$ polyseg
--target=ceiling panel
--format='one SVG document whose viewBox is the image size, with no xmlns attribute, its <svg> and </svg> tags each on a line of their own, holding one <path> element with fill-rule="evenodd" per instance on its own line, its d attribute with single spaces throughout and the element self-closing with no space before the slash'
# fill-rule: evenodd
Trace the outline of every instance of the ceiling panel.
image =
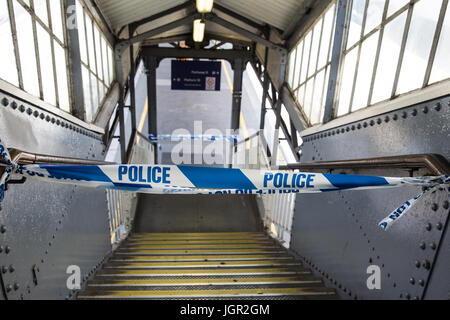
<svg viewBox="0 0 450 320">
<path fill-rule="evenodd" d="M 288 27 L 292 20 L 298 21 L 301 17 L 300 14 L 303 10 L 305 6 L 309 5 L 314 1 L 308 0 L 280 0 L 276 1 L 270 0 L 216 0 L 215 2 L 223 6 L 255 21 L 261 23 L 266 23 L 282 30 L 284 30 Z"/>
<path fill-rule="evenodd" d="M 301 14 L 304 13 L 304 9 L 312 4 L 315 0 L 280 0 L 276 1 L 270 0 L 215 0 L 216 3 L 224 7 L 262 24 L 266 23 L 282 30 L 286 29 L 292 21 L 297 21 L 301 18 Z M 125 1 L 121 0 L 95 0 L 103 13 L 109 21 L 114 29 L 120 28 L 125 25 L 171 8 L 186 2 L 186 0 L 129 0 Z"/>
<path fill-rule="evenodd" d="M 186 2 L 186 0 L 126 0 L 128 1 L 120 0 L 96 0 L 96 1 L 102 12 L 109 21 L 114 29 L 119 28 L 132 22 L 140 20 L 147 17 L 174 7 Z"/>
</svg>

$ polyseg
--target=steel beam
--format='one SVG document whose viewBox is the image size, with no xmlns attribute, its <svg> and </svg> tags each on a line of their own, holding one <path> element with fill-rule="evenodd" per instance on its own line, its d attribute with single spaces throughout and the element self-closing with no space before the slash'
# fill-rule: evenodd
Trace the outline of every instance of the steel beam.
<svg viewBox="0 0 450 320">
<path fill-rule="evenodd" d="M 133 24 L 137 27 L 138 27 L 146 23 L 151 22 L 157 19 L 165 17 L 173 13 L 186 9 L 190 9 L 190 7 L 193 11 L 195 8 L 195 6 L 192 1 L 188 1 L 184 3 L 161 12 L 155 14 L 137 21 L 133 22 Z"/>
<path fill-rule="evenodd" d="M 299 161 L 299 157 L 297 153 L 296 148 L 294 144 L 294 138 L 293 140 L 294 135 L 296 138 L 296 132 L 294 127 L 294 131 L 291 131 L 291 135 L 289 132 L 287 127 L 288 123 L 287 125 L 281 117 L 280 119 L 280 127 L 283 132 L 285 136 L 285 140 L 287 141 L 293 155 L 296 161 Z"/>
<path fill-rule="evenodd" d="M 297 148 L 299 147 L 298 142 L 297 134 L 297 130 L 291 118 L 289 123 L 291 132 L 291 137 L 292 145 L 295 151 L 294 154 L 297 155 Z"/>
<path fill-rule="evenodd" d="M 121 160 L 122 164 L 126 164 L 128 162 L 127 159 L 127 152 L 125 136 L 125 126 L 124 103 L 123 94 L 124 92 L 123 87 L 124 86 L 120 85 L 120 93 L 118 103 L 119 120 L 120 130 L 120 134 L 119 138 L 121 154 Z"/>
<path fill-rule="evenodd" d="M 289 90 L 285 83 L 281 89 L 278 99 L 281 99 L 281 103 L 283 103 L 289 115 L 291 131 L 291 135 L 288 134 L 286 125 L 282 125 L 281 117 L 280 120 L 280 125 L 286 136 L 290 136 L 292 138 L 288 140 L 289 144 L 297 161 L 299 160 L 298 153 L 298 146 L 299 148 L 296 132 L 300 132 L 308 127 L 307 123 L 304 116 L 297 107 L 296 103 Z M 264 82 L 260 78 L 261 72 L 257 66 L 253 62 L 252 65 L 254 69 L 262 86 L 264 86 Z M 273 109 L 275 103 L 277 102 L 273 102 L 271 98 L 265 95 Z M 261 127 L 262 131 L 265 125 L 265 124 L 262 122 Z M 268 77 L 270 83 L 270 74 Z M 263 120 L 262 115 L 261 116 L 261 121 L 265 120 Z M 264 94 L 263 97 L 264 100 Z"/>
<path fill-rule="evenodd" d="M 116 107 L 119 96 L 119 90 L 117 82 L 113 82 L 110 87 L 110 88 L 101 108 L 100 108 L 95 120 L 94 125 L 105 129 L 105 134 L 108 130 L 110 120 Z"/>
<path fill-rule="evenodd" d="M 153 47 L 145 46 L 141 48 L 141 53 L 143 57 L 148 57 L 171 58 L 192 58 L 215 59 L 223 59 L 228 60 L 231 64 L 236 59 L 241 59 L 246 61 L 251 59 L 252 55 L 251 51 L 247 50 L 209 50 L 201 49 L 179 48 Z"/>
<path fill-rule="evenodd" d="M 275 109 L 276 121 L 275 126 L 273 146 L 271 160 L 271 168 L 275 168 L 277 163 L 278 150 L 279 142 L 279 131 L 281 118 L 282 99 L 280 95 L 276 101 L 274 109 Z M 277 91 L 280 93 L 284 82 L 286 70 L 286 60 L 284 57 L 280 57 L 280 71 L 279 86 Z M 272 98 L 275 99 L 275 97 Z"/>
<path fill-rule="evenodd" d="M 240 126 L 241 103 L 242 97 L 242 88 L 243 72 L 245 69 L 246 62 L 241 58 L 237 58 L 232 65 L 233 67 L 233 83 L 232 104 L 231 127 L 232 130 L 238 130 Z"/>
<path fill-rule="evenodd" d="M 86 112 L 85 113 L 85 109 L 83 87 L 82 83 L 83 83 L 81 67 L 81 58 L 79 45 L 78 30 L 77 28 L 67 28 L 68 41 L 68 45 L 70 61 L 71 86 L 72 98 L 72 107 L 71 111 L 74 116 L 84 121 Z M 75 0 L 66 0 L 65 5 L 64 11 L 66 14 L 66 20 L 72 19 L 72 15 L 76 13 L 72 9 L 76 7 L 75 4 Z"/>
<path fill-rule="evenodd" d="M 309 127 L 308 122 L 295 101 L 295 100 L 287 86 L 288 85 L 283 85 L 281 92 L 281 99 L 285 106 L 290 118 L 294 125 L 297 131 L 300 132 L 304 130 Z"/>
<path fill-rule="evenodd" d="M 157 134 L 157 95 L 156 74 L 156 70 L 158 66 L 158 61 L 157 57 L 153 56 L 144 57 L 144 62 L 146 70 L 147 80 L 147 86 L 148 112 L 148 133 L 155 135 Z"/>
<path fill-rule="evenodd" d="M 270 81 L 267 68 L 268 60 L 268 54 L 269 50 L 266 46 L 265 50 L 264 65 L 264 73 L 263 90 L 261 107 L 260 128 L 262 130 L 264 130 L 265 124 L 266 107 L 266 103 Z"/>
<path fill-rule="evenodd" d="M 129 48 L 130 71 L 129 76 L 129 85 L 128 83 L 130 98 L 130 106 L 131 122 L 132 136 L 133 136 L 135 132 L 137 127 L 136 122 L 136 106 L 135 83 L 135 76 L 136 70 L 133 46 L 131 45 Z M 134 32 L 134 28 L 129 28 L 129 35 L 130 39 L 132 37 Z"/>
<path fill-rule="evenodd" d="M 116 46 L 118 53 L 122 54 L 129 46 L 133 44 L 158 35 L 176 28 L 180 26 L 188 24 L 192 24 L 195 19 L 200 19 L 203 15 L 196 13 L 183 18 L 169 23 L 135 36 L 131 38 L 122 40 L 118 42 Z"/>
<path fill-rule="evenodd" d="M 215 15 L 216 14 L 208 14 L 204 16 L 205 20 L 213 22 L 232 31 L 244 36 L 252 40 L 280 53 L 286 53 L 287 51 L 283 45 L 274 43 L 271 41 L 264 38 L 245 29 Z"/>
<path fill-rule="evenodd" d="M 88 1 L 84 1 L 89 11 L 93 16 L 96 23 L 97 23 L 101 30 L 103 34 L 107 39 L 111 45 L 114 45 L 116 41 L 116 37 L 114 33 L 113 29 L 111 25 L 107 20 L 104 15 L 102 11 L 99 7 L 96 0 L 90 0 Z"/>
<path fill-rule="evenodd" d="M 315 1 L 310 1 L 309 6 L 302 16 L 299 20 L 292 21 L 292 24 L 288 26 L 285 30 L 282 35 L 282 39 L 286 41 L 286 45 L 289 52 L 295 46 L 300 39 L 317 19 L 325 11 L 332 1 L 330 0 L 313 0 Z M 299 15 L 296 16 L 299 17 Z"/>
<path fill-rule="evenodd" d="M 144 46 L 150 46 L 162 43 L 168 43 L 181 41 L 192 40 L 192 32 L 187 33 L 166 37 L 155 38 L 144 40 L 142 44 Z M 230 43 L 244 47 L 252 47 L 252 42 L 240 39 L 238 39 L 217 34 L 205 33 L 205 40 L 216 40 L 221 41 L 224 43 Z"/>
<path fill-rule="evenodd" d="M 244 40 L 217 34 L 206 33 L 205 36 L 206 39 L 211 40 L 216 40 L 221 41 L 225 43 L 230 43 L 244 47 L 252 47 L 252 42 Z M 189 35 L 192 36 L 192 34 Z"/>
<path fill-rule="evenodd" d="M 151 46 L 156 45 L 162 43 L 170 43 L 175 42 L 184 41 L 192 37 L 192 33 L 186 33 L 182 34 L 168 37 L 164 37 L 149 39 L 145 40 L 142 42 L 142 46 Z"/>
<path fill-rule="evenodd" d="M 260 24 L 255 21 L 252 20 L 233 11 L 224 7 L 219 4 L 215 3 L 214 6 L 214 10 L 217 10 L 221 12 L 250 26 L 260 31 L 260 32 L 264 32 L 264 30 L 265 26 Z"/>
<path fill-rule="evenodd" d="M 126 165 L 127 161 L 127 157 L 125 135 L 125 128 L 124 105 L 124 83 L 123 76 L 122 53 L 121 49 L 116 42 L 116 46 L 114 48 L 114 66 L 116 79 L 117 83 L 118 81 L 119 91 L 118 95 L 119 97 L 117 102 L 118 106 L 117 112 L 119 113 L 120 136 L 119 137 L 121 156 L 121 162 Z M 112 134 L 115 135 L 114 131 Z"/>
<path fill-rule="evenodd" d="M 345 30 L 345 24 L 348 2 L 348 0 L 337 1 L 337 12 L 335 28 L 334 41 L 333 43 L 329 78 L 327 86 L 327 92 L 324 112 L 323 123 L 329 122 L 333 118 L 336 89 L 337 87 L 337 81 L 340 69 L 340 64 L 342 49 L 343 41 Z M 351 11 L 351 8 L 348 9 Z"/>
</svg>

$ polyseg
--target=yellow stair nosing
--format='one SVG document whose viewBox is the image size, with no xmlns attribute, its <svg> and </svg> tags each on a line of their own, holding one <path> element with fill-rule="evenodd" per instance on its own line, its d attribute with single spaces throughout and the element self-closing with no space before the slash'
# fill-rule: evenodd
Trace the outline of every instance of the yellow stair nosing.
<svg viewBox="0 0 450 320">
<path fill-rule="evenodd" d="M 188 239 L 192 240 L 199 239 L 242 239 L 242 240 L 249 239 L 272 239 L 266 235 L 177 235 L 173 236 L 169 235 L 146 235 L 140 236 L 130 235 L 127 239 L 133 239 L 137 240 L 144 239 L 164 239 L 171 240 Z"/>
<path fill-rule="evenodd" d="M 222 248 L 227 249 L 234 248 L 238 249 L 247 248 L 277 248 L 277 246 L 273 245 L 267 245 L 254 244 L 256 245 L 250 244 L 241 244 L 243 245 L 235 244 L 203 244 L 205 245 L 197 244 L 193 244 L 175 245 L 177 244 L 169 245 L 171 244 L 163 245 L 149 245 L 131 245 L 121 246 L 121 249 L 147 249 L 145 248 L 152 249 L 189 249 L 191 248 L 196 249 L 200 249 L 205 248 L 203 249 L 214 248 Z"/>
<path fill-rule="evenodd" d="M 116 280 L 102 281 L 98 283 L 94 282 L 88 283 L 88 287 L 136 286 L 192 286 L 213 285 L 217 286 L 224 285 L 256 285 L 279 284 L 302 284 L 321 283 L 322 281 L 316 278 L 306 279 L 302 279 L 290 276 L 288 277 L 242 278 L 220 278 L 208 279 L 210 278 L 202 279 L 152 279 L 126 280 L 122 279 Z"/>
<path fill-rule="evenodd" d="M 236 254 L 242 253 L 240 254 L 265 253 L 285 253 L 285 251 L 278 249 L 279 250 L 273 249 L 271 250 L 261 249 L 206 249 L 208 250 L 202 249 L 136 249 L 128 250 L 124 251 L 119 248 L 115 253 L 116 254 L 124 255 L 145 254 L 178 254 L 182 253 L 187 255 L 192 254 L 197 254 L 201 253 L 206 254 L 221 254 L 225 253 Z"/>
<path fill-rule="evenodd" d="M 336 295 L 335 290 L 324 288 L 302 288 L 261 288 L 259 289 L 223 289 L 201 290 L 137 290 L 133 291 L 127 290 L 111 290 L 103 291 L 98 294 L 84 295 L 79 293 L 78 298 L 115 298 L 160 298 L 201 297 L 250 297 L 273 296 L 297 295 L 310 296 Z"/>
<path fill-rule="evenodd" d="M 307 269 L 303 269 L 271 268 L 238 269 L 228 268 L 217 268 L 213 269 L 172 269 L 166 270 L 155 269 L 139 270 L 117 269 L 112 269 L 107 272 L 102 272 L 97 275 L 100 276 L 105 277 L 118 276 L 200 276 L 223 275 L 235 276 L 240 275 L 263 275 L 286 274 L 311 274 L 311 271 Z"/>
<path fill-rule="evenodd" d="M 294 260 L 293 256 L 283 255 L 240 255 L 232 255 L 228 256 L 222 255 L 193 255 L 191 256 L 187 255 L 169 256 L 165 255 L 161 256 L 156 256 L 134 255 L 136 256 L 124 257 L 114 257 L 109 260 L 112 262 L 144 262 L 167 262 L 190 261 L 194 262 L 201 261 L 248 261 L 271 260 L 269 259 L 277 260 Z"/>
<path fill-rule="evenodd" d="M 121 268 L 125 269 L 136 268 L 196 268 L 208 267 L 227 268 L 236 266 L 241 267 L 278 266 L 295 266 L 301 266 L 301 263 L 297 261 L 273 261 L 264 260 L 260 261 L 251 261 L 253 262 L 245 261 L 229 262 L 227 263 L 219 261 L 215 261 L 187 262 L 138 262 L 110 264 L 104 266 L 105 269 L 116 269 Z"/>
<path fill-rule="evenodd" d="M 264 244 L 268 243 L 273 244 L 273 242 L 269 239 L 253 240 L 255 239 L 182 239 L 178 240 L 170 239 L 165 240 L 163 239 L 146 239 L 144 240 L 128 239 L 126 243 L 129 244 L 184 244 L 193 243 L 191 244 L 202 243 L 221 243 L 219 244 L 226 243 L 230 244 L 237 243 L 245 243 Z"/>
<path fill-rule="evenodd" d="M 268 235 L 264 233 L 151 233 L 147 234 L 143 233 L 138 234 L 134 233 L 135 234 L 130 234 L 130 237 L 138 238 L 145 237 L 167 237 L 165 238 L 172 237 L 228 237 L 226 238 L 233 237 L 268 237 Z"/>
</svg>

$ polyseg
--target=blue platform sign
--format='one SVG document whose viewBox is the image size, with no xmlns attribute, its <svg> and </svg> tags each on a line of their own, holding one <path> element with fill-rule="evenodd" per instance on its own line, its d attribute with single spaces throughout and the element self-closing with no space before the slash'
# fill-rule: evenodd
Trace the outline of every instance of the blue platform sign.
<svg viewBox="0 0 450 320">
<path fill-rule="evenodd" d="M 171 90 L 197 90 L 216 91 L 220 91 L 221 69 L 221 62 L 217 61 L 212 61 L 172 60 L 172 73 Z"/>
</svg>

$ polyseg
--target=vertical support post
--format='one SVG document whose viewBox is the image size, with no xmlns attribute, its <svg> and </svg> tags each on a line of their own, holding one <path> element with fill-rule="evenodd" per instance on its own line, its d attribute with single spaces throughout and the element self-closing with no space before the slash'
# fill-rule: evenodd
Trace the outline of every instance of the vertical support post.
<svg viewBox="0 0 450 320">
<path fill-rule="evenodd" d="M 278 93 L 278 99 L 277 99 L 274 107 L 275 109 L 276 121 L 274 134 L 274 138 L 271 161 L 271 168 L 275 168 L 277 163 L 278 150 L 279 142 L 279 131 L 281 120 L 281 111 L 282 103 L 281 94 L 281 90 L 285 80 L 286 67 L 287 61 L 287 50 L 279 50 L 280 60 L 280 71 L 279 69 L 280 74 L 277 91 Z M 275 94 L 272 98 L 275 99 Z"/>
<path fill-rule="evenodd" d="M 240 127 L 241 102 L 242 98 L 242 88 L 243 72 L 245 69 L 245 65 L 246 61 L 241 58 L 234 59 L 232 64 L 233 74 L 233 83 L 232 102 L 231 125 L 231 129 L 233 130 L 233 134 L 237 134 Z M 231 150 L 237 151 L 237 146 L 236 141 L 233 144 L 233 149 Z M 233 49 L 242 49 L 238 46 L 234 46 Z M 229 167 L 232 167 L 232 158 L 230 161 Z M 232 157 L 233 152 L 229 153 Z"/>
<path fill-rule="evenodd" d="M 134 137 L 136 132 L 137 125 L 136 124 L 136 106 L 135 83 L 135 77 L 136 69 L 133 49 L 133 45 L 130 45 L 129 49 L 130 69 L 129 83 L 130 101 L 131 124 L 132 133 L 132 137 Z M 134 24 L 133 24 L 129 26 L 129 38 L 132 38 L 135 30 L 135 28 Z"/>
<path fill-rule="evenodd" d="M 335 101 L 337 83 L 340 71 L 342 49 L 345 30 L 345 26 L 346 16 L 348 4 L 349 0 L 338 0 L 337 3 L 337 12 L 334 39 L 332 50 L 329 79 L 327 86 L 327 92 L 323 119 L 323 123 L 329 122 L 333 118 L 334 112 L 334 108 L 333 108 Z M 349 7 L 349 12 L 351 12 L 351 7 Z"/>
<path fill-rule="evenodd" d="M 265 123 L 266 107 L 266 102 L 268 93 L 269 85 L 269 78 L 267 69 L 268 59 L 268 54 L 269 48 L 265 47 L 264 64 L 264 70 L 263 91 L 261 108 L 260 129 L 260 130 L 264 130 Z"/>
<path fill-rule="evenodd" d="M 85 111 L 84 96 L 83 92 L 81 64 L 81 59 L 78 34 L 78 29 L 75 25 L 67 28 L 69 60 L 71 79 L 70 90 L 72 94 L 72 114 L 76 117 L 84 121 L 86 112 Z M 73 21 L 74 16 L 76 20 L 76 5 L 75 0 L 68 0 L 64 2 L 65 4 L 64 11 L 66 14 L 66 21 Z"/>
<path fill-rule="evenodd" d="M 148 113 L 148 133 L 151 135 L 157 135 L 157 97 L 156 74 L 156 70 L 158 66 L 158 61 L 156 57 L 151 56 L 149 57 L 145 57 L 144 61 L 146 70 L 147 80 L 147 95 L 149 112 Z"/>
<path fill-rule="evenodd" d="M 297 151 L 298 145 L 297 132 L 296 128 L 294 124 L 291 119 L 290 123 L 291 137 L 292 145 L 295 151 L 296 149 Z"/>
<path fill-rule="evenodd" d="M 238 130 L 240 126 L 241 101 L 242 97 L 242 86 L 243 72 L 245 69 L 245 61 L 241 58 L 236 58 L 233 63 L 233 72 L 234 70 L 233 79 L 233 86 L 232 101 L 231 130 Z"/>
<path fill-rule="evenodd" d="M 121 155 L 121 160 L 122 164 L 127 164 L 127 151 L 125 137 L 125 128 L 124 105 L 124 81 L 123 77 L 122 56 L 123 52 L 125 51 L 126 45 L 122 43 L 123 44 L 117 44 L 114 48 L 114 62 L 116 79 L 118 83 L 119 87 L 119 91 L 118 106 L 117 112 L 119 112 L 120 138 L 119 136 Z"/>
</svg>

